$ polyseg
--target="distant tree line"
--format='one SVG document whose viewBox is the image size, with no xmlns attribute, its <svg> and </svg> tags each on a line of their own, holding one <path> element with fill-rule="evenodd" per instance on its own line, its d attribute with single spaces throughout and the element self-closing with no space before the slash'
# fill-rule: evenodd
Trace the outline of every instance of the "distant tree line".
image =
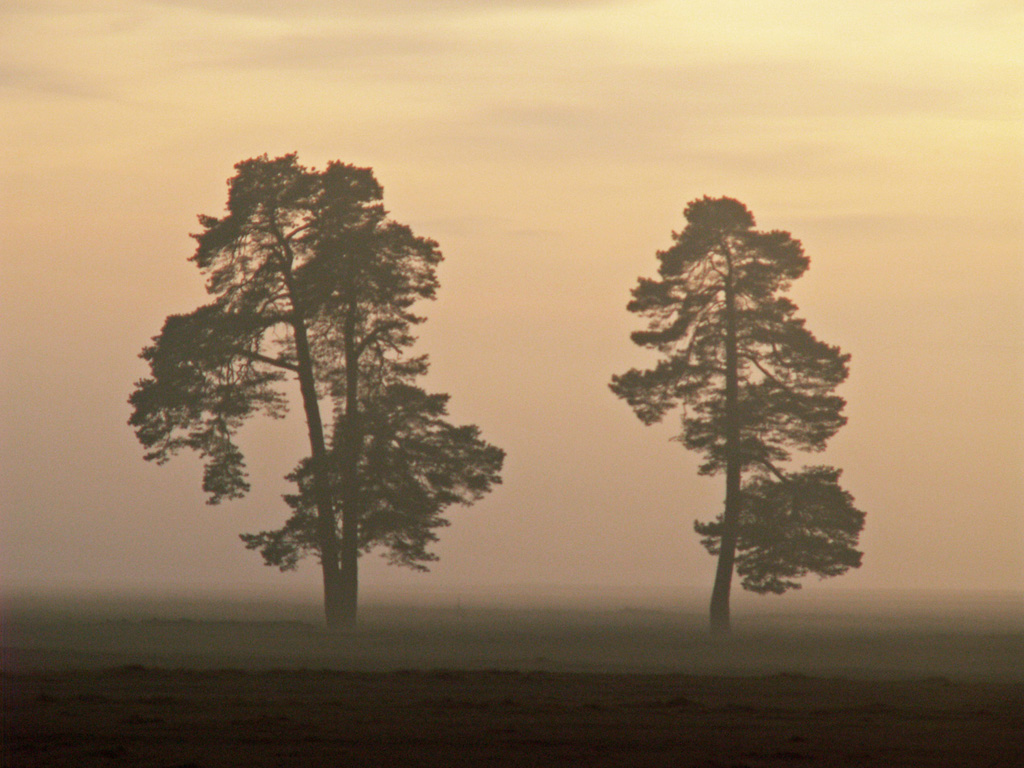
<svg viewBox="0 0 1024 768">
<path fill-rule="evenodd" d="M 436 295 L 439 246 L 389 218 L 373 170 L 334 162 L 321 171 L 304 167 L 291 154 L 272 159 L 265 155 L 236 164 L 223 217 L 201 216 L 193 261 L 205 276 L 211 301 L 187 314 L 168 316 L 162 330 L 141 353 L 151 372 L 132 391 L 130 422 L 149 459 L 161 464 L 184 448 L 196 452 L 204 462 L 203 487 L 211 504 L 242 497 L 249 489 L 244 457 L 235 440 L 239 428 L 255 414 L 281 419 L 289 409 L 282 382 L 297 379 L 310 448 L 287 477 L 297 489 L 284 497 L 291 514 L 280 529 L 241 535 L 246 547 L 260 552 L 266 564 L 288 571 L 311 554 L 322 566 L 325 621 L 332 631 L 356 623 L 359 555 L 380 547 L 392 563 L 425 571 L 449 506 L 473 504 L 500 483 L 504 452 L 483 440 L 477 427 L 448 422 L 446 394 L 430 394 L 417 383 L 428 369 L 427 356 L 411 354 L 414 327 L 424 320 L 413 308 Z M 704 545 L 719 558 L 710 612 L 713 631 L 728 632 L 730 582 L 735 569 L 747 590 L 782 593 L 808 573 L 834 577 L 861 563 L 855 545 L 865 517 L 838 483 L 840 471 L 828 466 L 788 470 L 789 448 L 817 451 L 846 422 L 835 389 L 846 377 L 849 356 L 815 339 L 783 293 L 809 266 L 800 244 L 784 232 L 757 232 L 750 212 L 736 200 L 703 198 L 686 207 L 687 227 L 659 257 L 659 279 L 641 279 L 628 306 L 650 324 L 632 340 L 663 355 L 656 367 L 613 377 L 611 388 L 649 425 L 682 403 L 682 443 L 705 456 L 701 474 L 726 473 L 725 509 L 714 521 L 694 524 Z"/>
</svg>

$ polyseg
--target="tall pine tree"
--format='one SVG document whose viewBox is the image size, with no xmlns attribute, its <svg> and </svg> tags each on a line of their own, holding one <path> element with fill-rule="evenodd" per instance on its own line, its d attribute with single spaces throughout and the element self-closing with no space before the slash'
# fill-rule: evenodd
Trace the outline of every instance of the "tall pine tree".
<svg viewBox="0 0 1024 768">
<path fill-rule="evenodd" d="M 833 393 L 848 375 L 849 355 L 815 338 L 784 293 L 810 265 L 800 243 L 784 231 L 757 232 L 753 215 L 734 198 L 704 198 L 691 202 L 684 211 L 687 224 L 682 232 L 673 234 L 674 246 L 658 253 L 659 278 L 639 280 L 627 309 L 647 319 L 647 329 L 631 334 L 634 343 L 662 354 L 652 369 L 631 370 L 612 379 L 611 390 L 628 403 L 646 425 L 657 422 L 678 405 L 683 405 L 681 443 L 703 455 L 700 475 L 726 474 L 724 511 L 711 523 L 694 523 L 704 545 L 719 558 L 710 606 L 711 629 L 716 634 L 730 631 L 729 599 L 734 568 L 741 575 L 745 589 L 777 593 L 800 586 L 795 579 L 812 572 L 826 578 L 860 565 L 861 555 L 855 548 L 865 518 L 838 484 L 839 470 L 827 466 L 789 470 L 790 450 L 820 451 L 846 420 L 842 413 L 846 401 Z"/>
<path fill-rule="evenodd" d="M 211 503 L 242 496 L 249 490 L 244 461 L 234 437 L 244 421 L 259 412 L 280 418 L 288 406 L 279 384 L 289 375 L 297 378 L 311 451 L 300 472 L 313 511 L 309 532 L 322 565 L 326 621 L 331 629 L 356 621 L 358 565 L 364 509 L 359 472 L 366 459 L 368 426 L 384 407 L 373 396 L 396 399 L 396 372 L 425 371 L 426 359 L 406 357 L 414 339 L 411 328 L 423 320 L 411 310 L 416 301 L 433 298 L 437 288 L 436 268 L 442 257 L 436 243 L 389 219 L 382 205 L 382 190 L 370 169 L 332 162 L 322 171 L 304 168 L 293 154 L 272 159 L 264 156 L 240 162 L 229 184 L 227 211 L 223 217 L 201 216 L 194 262 L 205 275 L 213 301 L 189 314 L 169 317 L 160 333 L 141 355 L 150 365 L 151 376 L 138 382 L 129 400 L 134 409 L 129 421 L 147 452 L 145 458 L 162 463 L 182 449 L 196 450 L 205 461 L 203 485 Z M 458 443 L 435 446 L 439 454 L 478 462 L 478 496 L 497 482 L 503 454 L 475 438 L 476 455 Z M 324 416 L 321 399 L 332 400 L 333 425 Z M 413 516 L 412 529 L 423 526 L 422 516 Z"/>
</svg>

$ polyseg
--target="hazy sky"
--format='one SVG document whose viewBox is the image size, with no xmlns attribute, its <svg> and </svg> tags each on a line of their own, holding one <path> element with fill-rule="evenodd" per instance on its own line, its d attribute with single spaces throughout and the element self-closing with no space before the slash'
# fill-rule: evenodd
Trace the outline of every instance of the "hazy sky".
<svg viewBox="0 0 1024 768">
<path fill-rule="evenodd" d="M 861 571 L 807 588 L 1024 588 L 1024 11 L 1016 0 L 956 0 L 473 1 L 66 0 L 0 0 L 0 506 L 0 576 L 3 587 L 189 589 L 260 587 L 318 595 L 319 575 L 314 562 L 282 576 L 242 547 L 236 534 L 281 524 L 286 475 L 305 446 L 300 408 L 285 423 L 250 427 L 243 435 L 255 491 L 244 501 L 205 507 L 197 460 L 184 456 L 161 468 L 147 463 L 126 422 L 131 384 L 147 372 L 137 353 L 169 315 L 205 302 L 201 276 L 188 261 L 198 213 L 220 215 L 235 161 L 294 151 L 310 166 L 336 159 L 375 168 L 393 217 L 441 243 L 443 287 L 420 337 L 433 362 L 427 388 L 451 393 L 454 420 L 475 423 L 508 454 L 504 485 L 475 508 L 453 510 L 431 575 L 389 568 L 374 554 L 362 561 L 366 591 L 412 586 L 454 595 L 475 585 L 532 584 L 711 588 L 714 562 L 699 546 L 691 522 L 719 512 L 724 480 L 697 477 L 698 458 L 667 439 L 678 431 L 677 416 L 648 429 L 606 389 L 610 375 L 653 360 L 627 339 L 639 323 L 624 310 L 637 276 L 652 274 L 689 199 L 727 194 L 748 204 L 763 229 L 786 229 L 803 241 L 813 265 L 793 294 L 814 333 L 852 353 L 851 379 L 843 387 L 850 421 L 818 461 L 844 467 L 844 483 L 868 514 Z"/>
</svg>

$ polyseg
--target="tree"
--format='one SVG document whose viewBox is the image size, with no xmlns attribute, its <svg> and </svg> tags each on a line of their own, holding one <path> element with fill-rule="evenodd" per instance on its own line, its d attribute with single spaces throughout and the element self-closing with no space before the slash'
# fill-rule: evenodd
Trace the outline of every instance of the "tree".
<svg viewBox="0 0 1024 768">
<path fill-rule="evenodd" d="M 370 169 L 332 162 L 322 172 L 300 166 L 294 153 L 273 159 L 263 156 L 238 163 L 229 184 L 227 211 L 223 217 L 201 216 L 194 262 L 205 275 L 212 302 L 186 315 L 168 317 L 160 334 L 140 354 L 150 364 L 151 376 L 139 381 L 129 400 L 134 409 L 130 421 L 150 460 L 162 463 L 184 448 L 196 451 L 205 462 L 203 485 L 210 504 L 243 496 L 249 489 L 243 456 L 234 439 L 242 423 L 259 412 L 279 419 L 288 409 L 280 384 L 290 375 L 297 377 L 311 452 L 297 474 L 313 507 L 311 532 L 322 567 L 326 621 L 331 629 L 356 621 L 360 532 L 364 510 L 359 472 L 365 461 L 367 419 L 381 410 L 391 387 L 415 372 L 425 372 L 426 359 L 405 356 L 415 339 L 410 330 L 424 319 L 411 311 L 416 301 L 434 298 L 437 287 L 436 267 L 442 258 L 436 243 L 389 219 L 382 205 L 382 190 Z M 502 452 L 490 448 L 487 481 L 478 489 L 482 495 L 498 480 Z M 334 423 L 330 442 L 321 407 L 322 398 L 332 398 Z M 438 446 L 441 453 L 459 446 Z"/>
<path fill-rule="evenodd" d="M 659 279 L 640 278 L 627 309 L 647 319 L 649 327 L 630 336 L 637 345 L 659 352 L 662 357 L 652 369 L 630 371 L 612 378 L 611 390 L 626 401 L 646 425 L 657 422 L 678 405 L 683 405 L 681 443 L 702 454 L 701 475 L 726 474 L 725 508 L 714 522 L 694 524 L 706 548 L 718 558 L 710 609 L 712 632 L 728 633 L 730 624 L 729 598 L 734 565 L 751 591 L 780 593 L 800 586 L 794 579 L 812 572 L 826 578 L 859 566 L 862 554 L 855 549 L 865 516 L 853 506 L 853 498 L 838 485 L 839 470 L 831 467 L 808 467 L 795 471 L 785 469 L 791 450 L 820 451 L 847 419 L 841 414 L 846 402 L 833 392 L 848 376 L 849 355 L 816 339 L 796 313 L 797 307 L 783 294 L 810 264 L 800 243 L 785 231 L 757 232 L 753 216 L 743 204 L 731 198 L 704 198 L 691 202 L 684 211 L 687 224 L 669 249 L 659 252 Z"/>
</svg>

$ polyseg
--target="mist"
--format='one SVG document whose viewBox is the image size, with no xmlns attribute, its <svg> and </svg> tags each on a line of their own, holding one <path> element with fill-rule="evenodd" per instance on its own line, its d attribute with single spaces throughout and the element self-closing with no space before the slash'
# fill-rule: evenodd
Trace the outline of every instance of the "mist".
<svg viewBox="0 0 1024 768">
<path fill-rule="evenodd" d="M 820 763 L 830 751 L 813 731 L 831 732 L 850 758 L 938 765 L 1017 757 L 1024 645 L 1024 158 L 1019 33 L 1024 16 L 1015 3 L 601 2 L 248 2 L 0 0 L 0 226 L 0 603 L 5 688 L 16 698 L 18 759 L 137 761 L 170 755 L 181 764 L 231 764 L 210 743 L 173 747 L 194 702 L 245 702 L 230 722 L 256 724 L 263 701 L 277 724 L 306 722 L 274 696 L 286 688 L 320 714 L 358 688 L 368 694 L 364 719 L 400 723 L 384 693 L 400 683 L 437 731 L 395 750 L 411 765 L 452 743 L 495 743 L 496 753 L 578 765 L 605 725 L 604 755 L 637 764 L 775 764 L 795 754 Z M 375 550 L 360 557 L 361 624 L 333 638 L 323 631 L 321 574 L 313 557 L 284 574 L 244 547 L 238 535 L 280 527 L 287 516 L 288 474 L 309 451 L 298 384 L 287 382 L 288 418 L 252 420 L 238 435 L 252 489 L 243 499 L 207 506 L 199 458 L 182 454 L 163 467 L 148 463 L 129 425 L 129 395 L 148 367 L 138 356 L 168 318 L 210 301 L 191 257 L 199 214 L 221 216 L 235 162 L 292 152 L 317 169 L 334 160 L 374 169 L 389 215 L 440 246 L 438 299 L 424 304 L 414 352 L 430 355 L 425 389 L 449 394 L 452 422 L 473 425 L 506 453 L 501 485 L 470 507 L 451 507 L 426 573 L 392 566 Z M 792 462 L 833 464 L 866 516 L 861 567 L 781 595 L 753 595 L 732 584 L 733 637 L 715 644 L 705 627 L 715 568 L 692 526 L 723 511 L 724 478 L 699 476 L 700 457 L 679 443 L 680 413 L 647 427 L 607 388 L 612 375 L 657 361 L 629 340 L 641 323 L 625 308 L 638 278 L 657 275 L 656 253 L 671 246 L 688 202 L 705 196 L 737 198 L 751 208 L 760 230 L 785 230 L 802 243 L 811 265 L 789 294 L 816 335 L 851 355 L 849 378 L 838 387 L 848 421 L 820 455 L 800 453 Z M 102 737 L 62 754 L 54 701 L 97 724 Z M 907 722 L 905 752 L 880 740 L 857 752 L 859 737 Z M 370 737 L 335 732 L 323 717 L 339 761 Z M 662 752 L 629 751 L 645 717 Z M 126 727 L 144 728 L 152 753 L 123 746 Z M 775 718 L 788 706 L 814 728 L 790 732 Z M 692 732 L 704 751 L 685 752 L 673 738 Z M 922 722 L 944 710 L 934 747 Z M 736 745 L 712 740 L 740 725 Z M 993 751 L 979 758 L 973 732 Z"/>
</svg>

